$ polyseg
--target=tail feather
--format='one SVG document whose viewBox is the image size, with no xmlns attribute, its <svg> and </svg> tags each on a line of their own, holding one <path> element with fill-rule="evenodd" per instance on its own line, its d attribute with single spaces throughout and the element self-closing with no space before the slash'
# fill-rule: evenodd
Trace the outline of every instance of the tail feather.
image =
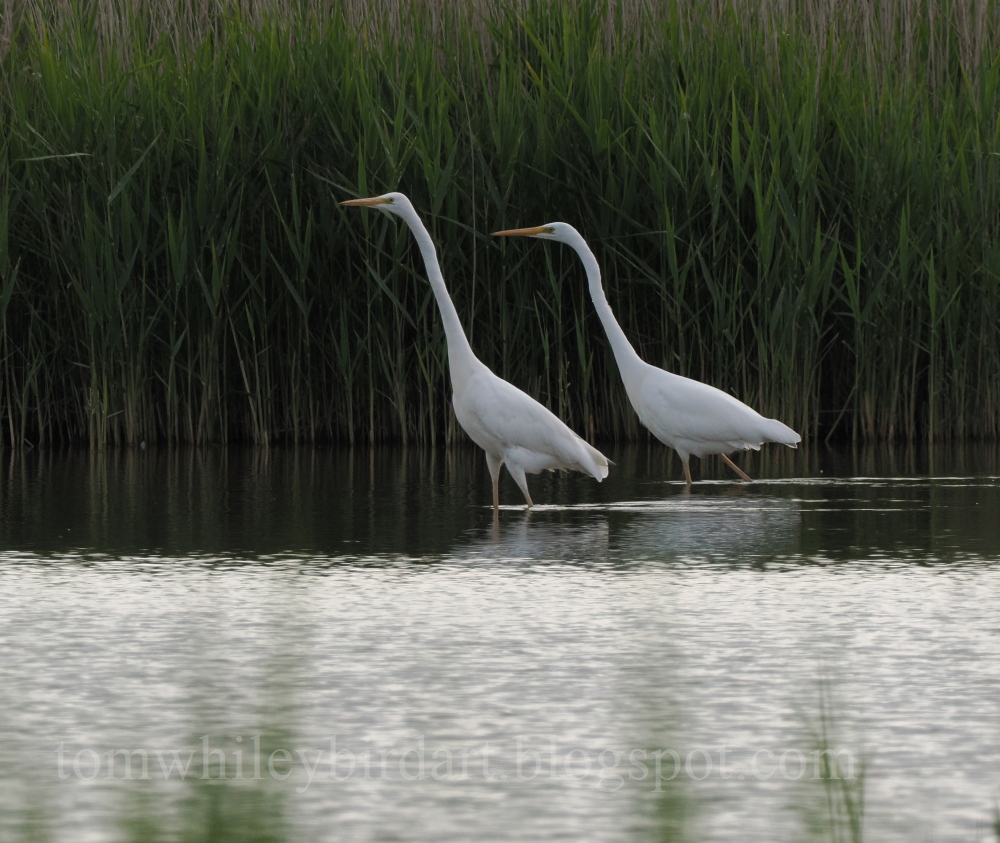
<svg viewBox="0 0 1000 843">
<path fill-rule="evenodd" d="M 582 447 L 584 459 L 581 462 L 581 468 L 600 482 L 608 476 L 610 461 L 599 451 L 580 437 L 579 441 Z"/>
<path fill-rule="evenodd" d="M 783 423 L 775 419 L 766 419 L 762 432 L 766 441 L 771 441 L 786 445 L 795 448 L 801 441 L 801 436 L 792 429 Z"/>
</svg>

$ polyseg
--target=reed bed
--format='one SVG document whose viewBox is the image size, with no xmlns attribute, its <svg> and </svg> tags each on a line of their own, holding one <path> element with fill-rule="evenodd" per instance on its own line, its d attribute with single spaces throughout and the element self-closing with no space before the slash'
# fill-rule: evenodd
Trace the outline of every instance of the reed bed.
<svg viewBox="0 0 1000 843">
<path fill-rule="evenodd" d="M 459 312 L 480 358 L 594 439 L 640 437 L 573 253 L 524 241 L 496 244 L 491 230 L 562 219 L 582 230 L 602 262 L 609 300 L 640 353 L 652 362 L 717 385 L 807 435 L 860 440 L 994 438 L 1000 433 L 1000 120 L 1000 10 L 982 0 L 816 0 L 802 7 L 777 0 L 606 0 L 570 5 L 543 0 L 332 2 L 313 0 L 23 0 L 5 5 L 0 30 L 0 445 L 349 441 L 442 444 L 456 438 L 443 334 L 413 240 L 398 222 L 337 206 L 341 199 L 399 189 L 409 194 L 431 228 Z"/>
</svg>

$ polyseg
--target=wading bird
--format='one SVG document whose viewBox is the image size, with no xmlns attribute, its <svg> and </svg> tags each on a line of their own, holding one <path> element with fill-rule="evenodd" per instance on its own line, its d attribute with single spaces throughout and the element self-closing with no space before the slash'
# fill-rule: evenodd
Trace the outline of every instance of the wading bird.
<svg viewBox="0 0 1000 843">
<path fill-rule="evenodd" d="M 717 453 L 745 481 L 752 480 L 726 454 L 738 450 L 759 449 L 764 442 L 772 441 L 795 447 L 801 440 L 800 435 L 778 420 L 767 419 L 735 398 L 710 385 L 668 372 L 643 361 L 635 351 L 616 320 L 604 294 L 597 260 L 584 239 L 572 226 L 559 221 L 541 226 L 495 232 L 494 236 L 530 236 L 562 242 L 572 247 L 582 260 L 587 274 L 592 301 L 610 342 L 627 394 L 641 422 L 663 443 L 676 450 L 682 461 L 687 485 L 691 486 L 690 455 L 701 457 Z"/>
<path fill-rule="evenodd" d="M 493 485 L 494 515 L 499 512 L 498 484 L 501 465 L 505 465 L 524 495 L 528 508 L 533 506 L 525 476 L 546 470 L 569 469 L 589 474 L 599 481 L 608 475 L 608 460 L 541 404 L 516 387 L 497 376 L 474 355 L 446 287 L 430 235 L 407 197 L 395 192 L 371 198 L 343 201 L 341 205 L 371 207 L 401 217 L 413 233 L 425 263 L 429 282 L 438 305 L 446 337 L 453 392 L 453 406 L 459 423 L 474 442 L 484 450 Z"/>
</svg>

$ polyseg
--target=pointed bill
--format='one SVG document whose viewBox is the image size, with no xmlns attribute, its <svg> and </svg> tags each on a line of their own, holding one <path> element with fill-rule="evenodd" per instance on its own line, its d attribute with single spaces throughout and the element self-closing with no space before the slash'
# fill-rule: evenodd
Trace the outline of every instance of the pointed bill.
<svg viewBox="0 0 1000 843">
<path fill-rule="evenodd" d="M 390 200 L 383 197 L 372 197 L 370 198 L 363 198 L 343 201 L 338 204 L 346 206 L 351 206 L 372 207 L 384 204 L 390 204 Z"/>
<path fill-rule="evenodd" d="M 537 236 L 545 232 L 546 230 L 545 226 L 538 226 L 534 227 L 506 230 L 494 232 L 492 236 Z"/>
</svg>

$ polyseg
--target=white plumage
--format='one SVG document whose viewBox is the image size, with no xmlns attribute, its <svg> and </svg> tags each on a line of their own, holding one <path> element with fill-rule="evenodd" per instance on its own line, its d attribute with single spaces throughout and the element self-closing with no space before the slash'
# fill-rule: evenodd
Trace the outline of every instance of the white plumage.
<svg viewBox="0 0 1000 843">
<path fill-rule="evenodd" d="M 691 484 L 689 461 L 691 455 L 701 457 L 717 453 L 746 481 L 751 479 L 726 456 L 728 452 L 750 449 L 759 450 L 763 443 L 771 441 L 794 447 L 801 441 L 800 435 L 778 420 L 766 418 L 735 398 L 710 385 L 668 372 L 643 361 L 632 347 L 614 316 L 603 291 L 598 263 L 583 237 L 570 225 L 559 221 L 541 226 L 496 232 L 495 236 L 531 236 L 562 242 L 572 247 L 584 263 L 592 301 L 608 337 L 630 401 L 640 420 L 660 441 L 676 450 L 682 460 L 687 484 Z"/>
<path fill-rule="evenodd" d="M 494 513 L 498 510 L 498 482 L 501 465 L 505 465 L 524 495 L 528 507 L 533 506 L 525 476 L 546 470 L 569 469 L 589 474 L 599 481 L 607 477 L 609 464 L 606 457 L 575 433 L 551 412 L 521 390 L 497 376 L 474 355 L 444 282 L 433 243 L 428 232 L 407 197 L 400 193 L 388 193 L 378 197 L 344 201 L 342 205 L 372 207 L 399 216 L 407 223 L 417 241 L 426 266 L 429 282 L 439 307 L 446 336 L 456 418 L 472 440 L 484 450 L 493 483 Z"/>
</svg>

